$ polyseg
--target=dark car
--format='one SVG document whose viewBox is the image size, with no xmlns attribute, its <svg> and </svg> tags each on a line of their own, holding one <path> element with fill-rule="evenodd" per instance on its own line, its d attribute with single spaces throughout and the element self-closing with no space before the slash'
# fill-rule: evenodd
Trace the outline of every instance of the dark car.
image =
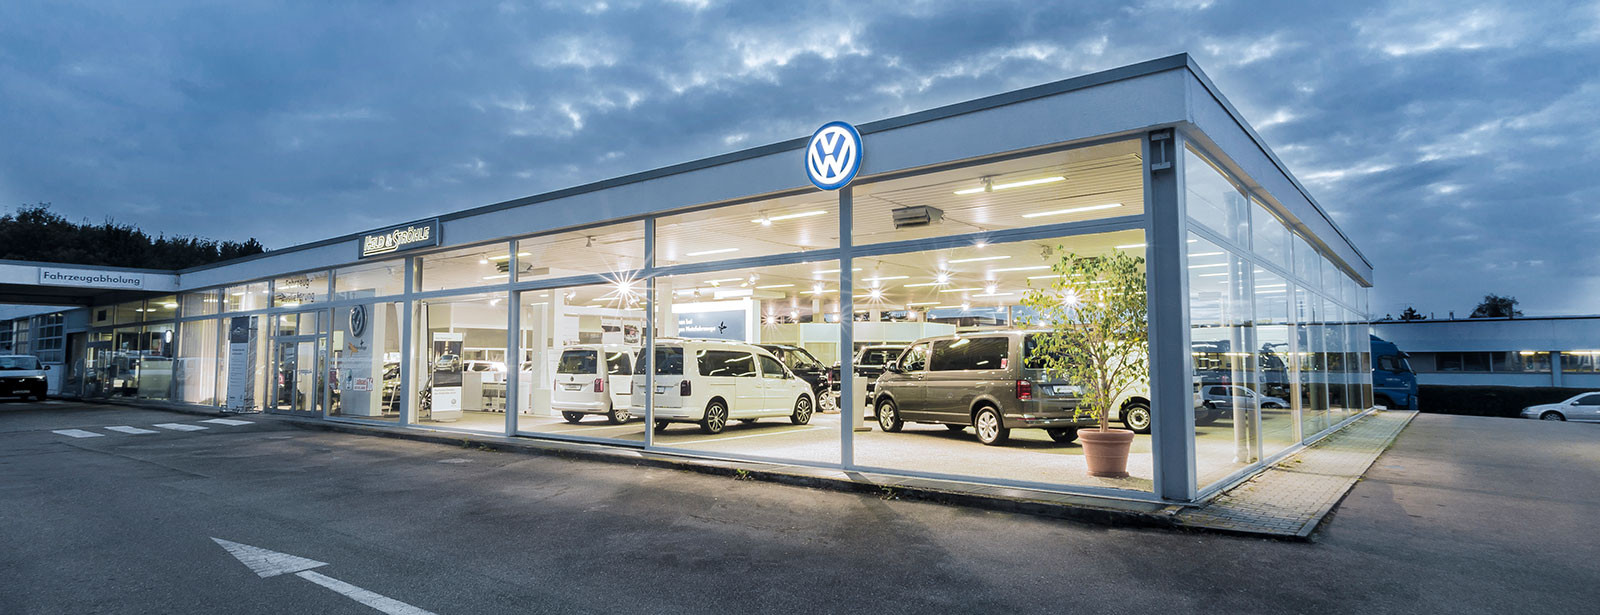
<svg viewBox="0 0 1600 615">
<path fill-rule="evenodd" d="M 877 380 L 883 373 L 886 365 L 895 359 L 907 348 L 907 344 L 874 344 L 860 347 L 853 359 L 853 370 L 860 383 L 864 382 L 865 387 L 858 387 L 857 393 L 862 394 L 868 408 L 872 408 L 871 401 Z M 839 396 L 842 382 L 840 378 L 841 366 L 836 363 L 831 369 L 832 388 L 836 399 Z"/>
<path fill-rule="evenodd" d="M 942 424 L 954 432 L 973 426 L 981 443 L 988 445 L 1004 444 L 1013 428 L 1043 428 L 1056 443 L 1076 441 L 1078 429 L 1096 424 L 1094 417 L 1077 417 L 1078 388 L 1066 382 L 1047 378 L 1041 366 L 1023 361 L 1031 349 L 1033 332 L 1009 331 L 951 335 L 918 340 L 889 365 L 878 380 L 874 401 L 878 425 L 886 432 L 899 432 L 904 423 Z"/>
<path fill-rule="evenodd" d="M 829 370 L 807 350 L 798 346 L 779 344 L 757 344 L 757 346 L 770 352 L 775 356 L 797 376 L 808 383 L 819 400 L 827 396 L 830 386 Z"/>
</svg>

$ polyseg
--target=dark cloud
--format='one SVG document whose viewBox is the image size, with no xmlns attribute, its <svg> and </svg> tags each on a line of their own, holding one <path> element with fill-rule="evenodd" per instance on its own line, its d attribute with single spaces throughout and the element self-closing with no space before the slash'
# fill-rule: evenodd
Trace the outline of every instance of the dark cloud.
<svg viewBox="0 0 1600 615">
<path fill-rule="evenodd" d="M 1597 189 L 1600 11 L 1593 3 L 1433 2 L 1298 3 L 1161 0 L 1133 4 L 939 1 L 781 3 L 684 0 L 676 2 L 591 1 L 468 3 L 64 3 L 17 1 L 0 4 L 0 205 L 50 200 L 63 214 L 94 219 L 110 216 L 158 231 L 261 240 L 281 246 L 558 188 L 802 135 L 829 118 L 863 122 L 1183 51 L 1193 55 L 1375 264 L 1379 281 L 1373 312 L 1468 310 L 1484 292 L 1515 293 L 1530 313 L 1596 312 L 1600 263 L 1585 247 L 1600 233 Z"/>
</svg>

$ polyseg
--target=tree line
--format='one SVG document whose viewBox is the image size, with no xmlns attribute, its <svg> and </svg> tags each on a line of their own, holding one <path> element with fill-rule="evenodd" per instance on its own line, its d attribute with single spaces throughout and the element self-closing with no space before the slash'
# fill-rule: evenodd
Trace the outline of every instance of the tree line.
<svg viewBox="0 0 1600 615">
<path fill-rule="evenodd" d="M 1522 316 L 1523 312 L 1517 308 L 1519 301 L 1513 296 L 1503 296 L 1491 293 L 1485 296 L 1473 310 L 1467 318 L 1513 318 Z M 1408 306 L 1399 316 L 1400 321 L 1411 321 L 1426 320 L 1431 317 L 1418 312 L 1414 307 Z M 1382 320 L 1394 320 L 1394 316 L 1386 315 Z M 1454 312 L 1451 312 L 1450 318 L 1454 319 Z"/>
<path fill-rule="evenodd" d="M 16 212 L 0 215 L 0 259 L 88 265 L 160 269 L 177 269 L 208 264 L 265 252 L 264 248 L 254 237 L 242 242 L 215 240 L 191 236 L 152 236 L 135 225 L 119 223 L 109 218 L 102 223 L 74 222 L 50 210 L 49 202 L 17 207 Z"/>
</svg>

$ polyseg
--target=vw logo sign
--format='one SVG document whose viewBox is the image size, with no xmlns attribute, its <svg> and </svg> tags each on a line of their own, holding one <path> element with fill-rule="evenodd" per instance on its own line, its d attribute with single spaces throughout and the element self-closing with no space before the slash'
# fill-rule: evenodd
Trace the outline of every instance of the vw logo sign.
<svg viewBox="0 0 1600 615">
<path fill-rule="evenodd" d="M 814 134 L 806 146 L 806 168 L 808 179 L 817 187 L 824 190 L 834 190 L 844 187 L 854 178 L 860 168 L 863 152 L 861 136 L 852 125 L 839 121 L 823 124 Z"/>
<path fill-rule="evenodd" d="M 349 314 L 349 330 L 353 337 L 360 338 L 364 335 L 367 327 L 367 311 L 365 306 L 360 304 L 351 307 Z"/>
</svg>

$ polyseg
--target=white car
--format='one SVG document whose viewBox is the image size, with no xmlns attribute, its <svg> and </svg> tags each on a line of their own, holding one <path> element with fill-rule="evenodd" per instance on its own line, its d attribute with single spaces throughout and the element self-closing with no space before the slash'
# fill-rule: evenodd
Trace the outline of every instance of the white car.
<svg viewBox="0 0 1600 615">
<path fill-rule="evenodd" d="M 48 390 L 47 371 L 36 357 L 29 355 L 0 355 L 0 396 L 18 395 L 23 399 L 43 400 Z"/>
<path fill-rule="evenodd" d="M 562 351 L 557 363 L 555 376 L 551 391 L 551 408 L 561 412 L 564 419 L 571 423 L 578 423 L 587 415 L 595 414 L 604 415 L 614 424 L 621 424 L 630 420 L 630 382 L 633 372 L 633 362 L 636 349 L 628 346 L 590 344 L 567 347 Z"/>
<path fill-rule="evenodd" d="M 1600 422 L 1600 392 L 1590 392 L 1580 394 L 1558 403 L 1537 405 L 1524 408 L 1521 412 L 1521 416 L 1525 418 L 1556 421 Z"/>
<path fill-rule="evenodd" d="M 483 383 L 504 383 L 506 378 L 506 368 L 504 363 L 492 361 L 478 360 L 468 360 L 463 362 L 462 368 L 464 372 L 479 373 Z"/>
<path fill-rule="evenodd" d="M 788 417 L 793 424 L 802 425 L 809 423 L 817 404 L 811 384 L 798 377 L 767 350 L 746 343 L 712 340 L 664 338 L 657 341 L 654 352 L 655 376 L 638 373 L 633 378 L 632 411 L 643 416 L 647 385 L 654 389 L 654 428 L 658 433 L 674 422 L 698 423 L 705 433 L 720 434 L 732 418 L 749 424 L 766 417 Z"/>
</svg>

